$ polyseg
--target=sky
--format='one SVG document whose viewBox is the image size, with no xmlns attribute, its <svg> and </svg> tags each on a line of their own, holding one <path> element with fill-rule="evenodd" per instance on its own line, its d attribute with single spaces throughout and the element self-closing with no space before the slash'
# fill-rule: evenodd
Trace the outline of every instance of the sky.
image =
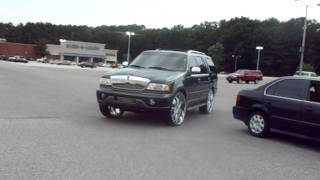
<svg viewBox="0 0 320 180">
<path fill-rule="evenodd" d="M 219 21 L 224 19 L 228 20 L 235 17 L 247 17 L 262 20 L 269 18 L 274 17 L 282 21 L 286 21 L 292 18 L 305 17 L 305 7 L 300 3 L 293 0 L 191 0 L 119 0 L 25 0 L 1 0 L 0 7 L 0 22 L 11 22 L 15 24 L 30 22 L 49 22 L 55 24 L 65 24 L 94 26 L 107 25 L 122 25 L 135 24 L 144 25 L 148 28 L 155 28 L 170 27 L 180 24 L 188 27 L 206 21 Z M 320 23 L 320 6 L 310 6 L 308 18 L 317 20 Z M 307 4 L 316 3 L 320 3 L 320 0 L 302 0 Z"/>
</svg>

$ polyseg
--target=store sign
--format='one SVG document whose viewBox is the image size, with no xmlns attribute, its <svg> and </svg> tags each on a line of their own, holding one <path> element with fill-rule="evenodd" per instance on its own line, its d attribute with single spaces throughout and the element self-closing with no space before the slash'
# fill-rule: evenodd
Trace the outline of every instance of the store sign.
<svg viewBox="0 0 320 180">
<path fill-rule="evenodd" d="M 116 54 L 114 53 L 106 53 L 106 56 L 114 56 L 115 58 Z"/>
<path fill-rule="evenodd" d="M 92 46 L 88 45 L 89 46 L 84 45 L 70 44 L 66 44 L 67 49 L 68 48 L 75 49 L 90 50 L 94 50 L 96 51 L 100 50 L 100 47 L 96 46 Z"/>
</svg>

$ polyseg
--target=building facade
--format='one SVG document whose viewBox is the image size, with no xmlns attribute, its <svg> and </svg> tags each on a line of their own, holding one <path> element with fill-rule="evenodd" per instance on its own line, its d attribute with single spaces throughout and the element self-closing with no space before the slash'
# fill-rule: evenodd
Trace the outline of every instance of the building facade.
<svg viewBox="0 0 320 180">
<path fill-rule="evenodd" d="M 60 45 L 51 44 L 47 44 L 47 50 L 49 54 L 46 58 L 53 60 L 67 61 L 65 60 L 72 61 L 78 63 L 85 61 L 87 62 L 104 63 L 115 63 L 117 62 L 117 58 L 118 50 L 105 49 L 105 44 L 75 41 L 65 40 L 60 40 Z"/>
</svg>

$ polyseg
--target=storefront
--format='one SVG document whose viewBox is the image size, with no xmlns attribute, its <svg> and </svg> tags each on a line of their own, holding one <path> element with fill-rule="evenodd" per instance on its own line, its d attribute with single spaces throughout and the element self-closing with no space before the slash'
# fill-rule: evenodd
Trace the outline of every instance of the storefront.
<svg viewBox="0 0 320 180">
<path fill-rule="evenodd" d="M 48 44 L 47 45 L 47 50 L 49 54 L 46 58 L 53 60 L 66 61 L 70 61 L 78 63 L 82 62 L 107 63 L 116 63 L 117 61 L 117 56 L 118 50 L 105 49 L 105 44 L 75 41 L 65 40 L 60 40 L 60 45 Z"/>
</svg>

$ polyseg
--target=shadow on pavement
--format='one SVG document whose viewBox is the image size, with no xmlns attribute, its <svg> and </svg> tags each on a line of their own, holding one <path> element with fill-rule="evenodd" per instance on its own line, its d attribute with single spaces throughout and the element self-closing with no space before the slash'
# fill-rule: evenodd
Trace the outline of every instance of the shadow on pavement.
<svg viewBox="0 0 320 180">
<path fill-rule="evenodd" d="M 294 136 L 284 133 L 280 132 L 276 132 L 272 131 L 269 135 L 268 139 L 269 138 L 271 140 L 276 141 L 289 145 L 296 146 L 296 147 L 308 149 L 313 151 L 320 152 L 320 140 L 304 136 Z"/>
<path fill-rule="evenodd" d="M 269 133 L 268 137 L 264 138 L 261 138 L 261 141 L 267 140 L 267 141 L 280 143 L 288 145 L 297 147 L 302 148 L 320 153 L 320 139 L 316 139 L 309 137 L 297 135 L 292 135 L 284 132 L 274 131 L 274 130 Z M 247 128 L 245 128 L 237 130 L 239 133 L 248 135 L 248 138 L 257 138 L 252 136 L 250 136 L 248 131 Z"/>
<path fill-rule="evenodd" d="M 101 120 L 113 124 L 117 124 L 137 126 L 149 126 L 170 127 L 170 126 L 167 122 L 166 115 L 160 112 L 151 112 L 137 113 L 125 112 L 123 116 L 122 117 L 117 119 L 105 118 L 102 116 Z M 201 114 L 196 110 L 192 110 L 187 112 L 187 115 L 184 122 L 181 126 L 185 126 L 191 122 L 199 120 L 201 116 L 206 116 Z"/>
</svg>

